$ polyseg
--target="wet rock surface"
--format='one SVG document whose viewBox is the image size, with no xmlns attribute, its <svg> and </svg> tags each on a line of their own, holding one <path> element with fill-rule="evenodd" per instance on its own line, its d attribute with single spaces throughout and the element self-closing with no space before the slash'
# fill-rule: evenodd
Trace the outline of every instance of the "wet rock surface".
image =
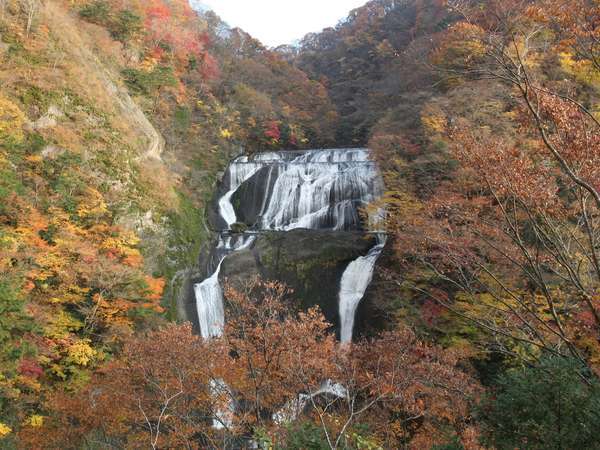
<svg viewBox="0 0 600 450">
<path fill-rule="evenodd" d="M 338 294 L 341 277 L 348 264 L 358 257 L 366 255 L 375 242 L 374 237 L 353 232 L 340 232 L 305 230 L 293 230 L 289 232 L 271 232 L 260 235 L 251 248 L 229 255 L 223 263 L 220 276 L 222 283 L 229 283 L 235 287 L 240 287 L 257 276 L 267 280 L 276 280 L 285 284 L 293 290 L 292 298 L 295 304 L 293 306 L 304 310 L 316 305 L 320 307 L 327 319 L 337 327 L 338 321 Z"/>
<path fill-rule="evenodd" d="M 383 184 L 378 170 L 369 159 L 368 149 L 335 149 L 268 153 L 239 157 L 231 163 L 217 187 L 211 207 L 207 213 L 208 224 L 215 232 L 210 252 L 205 252 L 201 258 L 199 276 L 189 280 L 185 304 L 186 316 L 208 336 L 218 336 L 219 326 L 214 327 L 213 322 L 226 323 L 227 306 L 222 299 L 222 287 L 227 284 L 240 289 L 257 277 L 286 284 L 293 292 L 290 296 L 290 307 L 300 311 L 318 305 L 328 321 L 339 331 L 340 325 L 340 289 L 344 273 L 363 259 L 378 245 L 383 246 L 382 235 L 370 232 L 373 218 L 364 216 L 360 209 L 380 197 L 383 191 Z M 379 315 L 369 298 L 369 290 L 363 295 L 373 268 L 371 264 L 368 277 L 353 277 L 368 280 L 359 287 L 345 278 L 345 299 L 353 298 L 352 309 L 358 304 L 354 322 L 355 334 L 361 334 L 373 328 L 373 319 Z M 216 319 L 205 320 L 209 316 Z"/>
</svg>

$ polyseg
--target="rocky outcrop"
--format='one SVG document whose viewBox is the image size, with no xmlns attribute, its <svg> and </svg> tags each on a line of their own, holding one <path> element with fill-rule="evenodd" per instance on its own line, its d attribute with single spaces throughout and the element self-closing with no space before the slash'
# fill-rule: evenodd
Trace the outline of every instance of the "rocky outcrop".
<svg viewBox="0 0 600 450">
<path fill-rule="evenodd" d="M 294 230 L 287 232 L 268 232 L 257 235 L 254 244 L 247 249 L 230 254 L 223 262 L 219 278 L 223 285 L 227 284 L 240 289 L 257 276 L 265 280 L 276 280 L 285 284 L 294 292 L 290 297 L 292 309 L 305 310 L 313 306 L 319 306 L 326 318 L 337 330 L 339 325 L 338 304 L 338 293 L 342 275 L 348 264 L 360 256 L 366 255 L 376 242 L 374 236 L 355 232 L 339 232 L 320 230 Z M 359 334 L 368 329 L 369 318 L 378 313 L 366 299 L 359 307 L 356 329 Z M 188 296 L 186 317 L 195 323 L 195 302 L 192 285 L 203 280 L 207 274 L 201 274 L 197 279 L 189 281 L 186 289 Z M 202 259 L 206 260 L 210 258 L 205 255 Z"/>
<path fill-rule="evenodd" d="M 57 126 L 59 120 L 64 117 L 64 113 L 61 109 L 54 105 L 51 105 L 46 113 L 36 121 L 28 123 L 25 127 L 30 132 L 34 131 L 38 131 L 50 128 L 53 128 Z"/>
<path fill-rule="evenodd" d="M 232 197 L 231 201 L 236 211 L 238 221 L 244 223 L 250 227 L 255 227 L 259 225 L 260 215 L 265 207 L 265 200 L 270 197 L 279 171 L 277 167 L 273 168 L 266 166 L 257 171 L 246 183 L 242 184 Z"/>
</svg>

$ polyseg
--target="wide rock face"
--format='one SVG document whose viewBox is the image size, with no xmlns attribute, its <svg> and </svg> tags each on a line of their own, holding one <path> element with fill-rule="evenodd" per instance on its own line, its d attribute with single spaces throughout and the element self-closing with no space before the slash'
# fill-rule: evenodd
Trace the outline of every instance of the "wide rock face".
<svg viewBox="0 0 600 450">
<path fill-rule="evenodd" d="M 290 297 L 294 302 L 293 307 L 304 310 L 316 305 L 320 307 L 328 321 L 335 325 L 337 330 L 339 324 L 338 303 L 338 294 L 342 275 L 350 263 L 359 257 L 366 255 L 375 244 L 375 236 L 352 232 L 339 232 L 312 230 L 294 230 L 289 232 L 272 232 L 261 234 L 250 248 L 232 254 L 224 260 L 220 274 L 220 281 L 236 287 L 243 287 L 245 283 L 257 276 L 270 280 L 277 280 L 284 283 L 294 291 Z M 361 310 L 365 310 L 366 302 Z"/>
<path fill-rule="evenodd" d="M 372 310 L 368 301 L 361 301 L 370 282 L 374 264 L 382 249 L 385 238 L 377 229 L 380 212 L 367 214 L 362 209 L 382 196 L 383 184 L 379 172 L 366 149 L 335 149 L 268 153 L 239 157 L 230 164 L 219 185 L 208 217 L 210 226 L 216 231 L 212 250 L 201 258 L 202 278 L 192 280 L 194 296 L 187 301 L 187 315 L 205 338 L 219 336 L 226 318 L 226 305 L 223 301 L 223 285 L 227 283 L 236 287 L 242 287 L 256 277 L 285 283 L 293 290 L 291 306 L 299 310 L 318 305 L 326 317 L 347 340 L 351 339 L 353 329 L 361 331 L 377 312 Z M 360 273 L 363 266 L 368 273 Z"/>
</svg>

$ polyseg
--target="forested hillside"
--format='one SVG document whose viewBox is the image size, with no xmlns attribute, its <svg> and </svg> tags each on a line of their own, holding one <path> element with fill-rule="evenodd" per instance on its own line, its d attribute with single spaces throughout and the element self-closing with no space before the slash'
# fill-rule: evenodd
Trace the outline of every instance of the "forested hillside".
<svg viewBox="0 0 600 450">
<path fill-rule="evenodd" d="M 232 29 L 211 11 L 194 11 L 187 0 L 0 0 L 0 448 L 46 449 L 97 448 L 431 449 L 600 448 L 596 434 L 600 423 L 600 256 L 600 6 L 596 0 L 371 0 L 336 26 L 305 37 L 297 48 L 268 49 L 241 29 Z M 205 340 L 179 319 L 185 282 L 197 271 L 198 256 L 213 238 L 207 217 L 229 161 L 242 153 L 367 145 L 386 185 L 383 198 L 365 209 L 363 216 L 384 207 L 387 242 L 366 299 L 377 313 L 367 318 L 374 323 L 354 342 L 340 343 L 319 307 L 300 309 L 290 288 L 271 280 L 249 280 L 243 289 L 226 284 L 227 320 L 219 334 Z M 330 281 L 335 254 L 321 260 L 283 261 L 301 284 L 306 270 Z M 329 251 L 336 246 L 369 247 L 358 236 L 313 239 L 306 229 L 288 239 Z M 243 261 L 251 270 L 281 257 L 275 233 L 266 233 L 262 260 Z M 224 232 L 243 237 L 246 224 L 234 222 Z M 273 168 L 256 175 L 269 191 Z M 306 292 L 337 290 L 338 286 L 313 286 Z M 374 162 L 354 161 L 358 172 Z M 284 159 L 271 155 L 274 168 Z"/>
<path fill-rule="evenodd" d="M 203 208 L 211 193 L 216 175 L 233 155 L 245 150 L 307 147 L 330 143 L 337 116 L 324 88 L 240 30 L 231 30 L 212 13 L 200 18 L 185 1 L 32 1 L 10 0 L 0 2 L 0 312 L 0 432 L 3 449 L 25 441 L 24 448 L 44 448 L 49 439 L 38 431 L 51 408 L 48 402 L 57 391 L 73 392 L 87 384 L 93 371 L 110 361 L 128 337 L 176 319 L 175 299 L 182 274 L 194 266 L 203 238 Z M 32 442 L 16 438 L 31 429 Z"/>
<path fill-rule="evenodd" d="M 481 445 L 502 448 L 598 448 L 597 440 L 585 431 L 598 421 L 588 408 L 596 401 L 599 347 L 598 322 L 598 198 L 597 160 L 600 150 L 598 54 L 598 2 L 574 1 L 454 1 L 448 2 L 375 0 L 356 10 L 337 27 L 305 38 L 295 58 L 296 65 L 326 85 L 341 117 L 337 138 L 345 143 L 368 143 L 384 171 L 387 186 L 388 228 L 394 241 L 376 282 L 376 296 L 392 322 L 412 324 L 421 338 L 465 352 L 488 393 L 475 411 Z M 576 416 L 584 418 L 578 425 L 570 421 Z"/>
<path fill-rule="evenodd" d="M 432 47 L 432 39 L 452 21 L 453 15 L 446 9 L 444 1 L 436 0 L 410 1 L 369 1 L 365 6 L 352 11 L 348 18 L 335 28 L 327 29 L 321 33 L 308 35 L 301 41 L 295 63 L 314 79 L 319 80 L 325 84 L 342 118 L 337 136 L 338 141 L 350 144 L 365 144 L 375 123 L 391 110 L 405 108 L 401 113 L 407 119 L 418 114 L 418 107 L 423 101 L 423 97 L 431 94 L 437 75 L 427 63 L 427 55 Z"/>
</svg>

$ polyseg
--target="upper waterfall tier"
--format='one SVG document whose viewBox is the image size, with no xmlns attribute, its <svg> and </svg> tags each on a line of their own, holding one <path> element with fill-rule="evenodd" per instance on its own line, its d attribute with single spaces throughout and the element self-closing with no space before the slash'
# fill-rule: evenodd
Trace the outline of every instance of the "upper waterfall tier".
<svg viewBox="0 0 600 450">
<path fill-rule="evenodd" d="M 376 165 L 369 160 L 368 149 L 334 149 L 329 150 L 319 150 L 272 152 L 239 157 L 230 164 L 225 175 L 218 205 L 219 215 L 217 229 L 228 230 L 235 222 L 244 223 L 252 229 L 285 231 L 298 228 L 344 230 L 375 230 L 379 214 L 371 214 L 365 221 L 359 210 L 383 195 L 383 183 Z"/>
</svg>

